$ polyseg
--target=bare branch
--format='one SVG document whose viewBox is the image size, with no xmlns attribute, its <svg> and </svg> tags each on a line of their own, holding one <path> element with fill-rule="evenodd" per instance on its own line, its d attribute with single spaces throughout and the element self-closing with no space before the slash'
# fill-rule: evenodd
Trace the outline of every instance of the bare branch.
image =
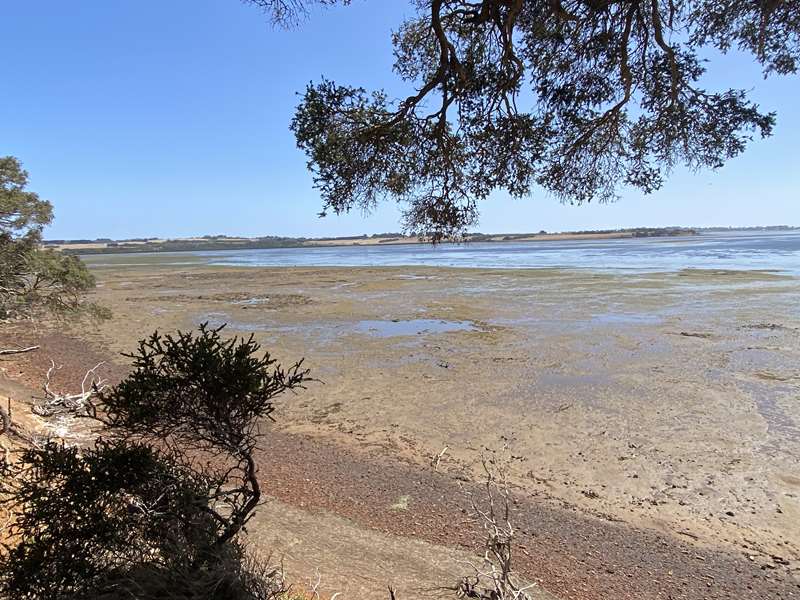
<svg viewBox="0 0 800 600">
<path fill-rule="evenodd" d="M 0 356 L 7 355 L 12 355 L 30 352 L 37 350 L 41 347 L 36 345 L 28 347 L 17 349 L 0 349 Z"/>
<path fill-rule="evenodd" d="M 473 492 L 467 494 L 473 513 L 482 525 L 487 536 L 481 565 L 467 563 L 474 573 L 463 577 L 454 590 L 460 597 L 481 600 L 534 600 L 529 592 L 536 584 L 525 584 L 519 580 L 513 571 L 512 554 L 515 531 L 510 518 L 512 500 L 504 464 L 495 460 L 490 460 L 483 456 L 482 465 L 485 476 L 485 498 L 478 500 Z"/>
</svg>

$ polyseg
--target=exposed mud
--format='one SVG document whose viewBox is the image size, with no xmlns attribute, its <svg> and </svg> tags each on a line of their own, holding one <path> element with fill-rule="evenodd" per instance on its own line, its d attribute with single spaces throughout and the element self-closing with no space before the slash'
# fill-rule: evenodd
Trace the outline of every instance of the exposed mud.
<svg viewBox="0 0 800 600">
<path fill-rule="evenodd" d="M 430 460 L 446 446 L 449 474 L 474 480 L 481 450 L 506 446 L 514 457 L 511 477 L 524 496 L 563 506 L 578 515 L 620 528 L 618 539 L 601 527 L 593 542 L 577 539 L 574 557 L 589 547 L 599 562 L 587 568 L 597 572 L 605 556 L 631 535 L 643 535 L 620 560 L 615 572 L 637 581 L 660 569 L 661 557 L 645 544 L 663 544 L 705 557 L 721 554 L 735 561 L 714 577 L 729 577 L 746 563 L 785 587 L 769 588 L 756 580 L 738 596 L 722 586 L 706 597 L 788 597 L 800 569 L 800 317 L 800 279 L 762 271 L 691 271 L 622 276 L 552 269 L 531 271 L 415 268 L 241 269 L 155 265 L 95 270 L 101 285 L 95 295 L 114 310 L 115 318 L 98 329 L 76 328 L 71 333 L 115 351 L 130 350 L 137 339 L 156 329 L 192 328 L 203 319 L 227 322 L 230 335 L 253 332 L 272 354 L 287 363 L 302 356 L 320 382 L 279 407 L 283 432 L 406 465 L 405 478 L 430 469 Z M 684 596 L 655 576 L 648 596 L 643 582 L 636 595 L 621 595 L 624 586 L 608 574 L 569 590 L 577 571 L 568 569 L 546 583 L 565 598 L 696 598 L 707 581 Z M 339 500 L 321 507 L 372 527 L 392 529 L 370 520 L 372 495 L 358 500 L 357 481 L 343 478 L 325 483 Z M 399 333 L 359 324 L 422 323 L 470 324 L 454 331 L 415 327 Z M 535 540 L 568 563 L 567 547 L 548 547 L 557 526 Z M 255 311 L 249 299 L 299 298 Z M 441 543 L 424 537 L 434 522 L 395 533 Z M 402 491 L 398 474 L 390 505 L 405 495 L 412 513 L 415 495 Z M 303 471 L 303 465 L 286 455 L 287 468 Z M 641 553 L 642 571 L 626 568 Z M 299 497 L 282 499 L 294 505 L 310 501 Z M 363 514 L 348 513 L 348 498 Z"/>
</svg>

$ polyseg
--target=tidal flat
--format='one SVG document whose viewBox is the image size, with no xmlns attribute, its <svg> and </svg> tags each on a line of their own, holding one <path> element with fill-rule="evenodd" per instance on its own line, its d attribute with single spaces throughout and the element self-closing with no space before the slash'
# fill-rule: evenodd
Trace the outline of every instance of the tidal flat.
<svg viewBox="0 0 800 600">
<path fill-rule="evenodd" d="M 659 531 L 699 547 L 721 548 L 796 577 L 800 560 L 800 278 L 767 271 L 692 270 L 629 274 L 553 269 L 516 270 L 416 267 L 342 268 L 235 268 L 188 264 L 158 265 L 94 267 L 98 283 L 95 299 L 113 309 L 114 319 L 79 334 L 115 351 L 126 351 L 152 330 L 190 329 L 203 322 L 225 326 L 229 335 L 253 334 L 273 356 L 286 363 L 302 358 L 319 381 L 297 396 L 285 398 L 277 410 L 277 430 L 430 469 L 431 460 L 447 448 L 437 468 L 464 478 L 479 479 L 480 453 L 503 452 L 509 457 L 511 478 L 524 494 L 616 522 Z"/>
</svg>

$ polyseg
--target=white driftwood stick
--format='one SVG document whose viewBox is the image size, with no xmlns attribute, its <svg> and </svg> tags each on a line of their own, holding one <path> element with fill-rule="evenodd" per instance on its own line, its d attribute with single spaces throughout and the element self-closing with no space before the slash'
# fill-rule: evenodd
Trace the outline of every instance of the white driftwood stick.
<svg viewBox="0 0 800 600">
<path fill-rule="evenodd" d="M 39 345 L 18 349 L 4 349 L 0 350 L 0 355 L 9 355 L 25 353 L 39 349 Z"/>
</svg>

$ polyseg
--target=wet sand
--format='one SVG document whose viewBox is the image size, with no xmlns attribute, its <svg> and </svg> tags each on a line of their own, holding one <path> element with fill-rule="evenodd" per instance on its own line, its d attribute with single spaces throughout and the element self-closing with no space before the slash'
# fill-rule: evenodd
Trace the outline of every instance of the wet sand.
<svg viewBox="0 0 800 600">
<path fill-rule="evenodd" d="M 774 578 L 795 582 L 800 563 L 800 280 L 767 272 L 692 271 L 629 275 L 553 270 L 486 270 L 419 268 L 244 269 L 157 265 L 98 269 L 97 300 L 111 307 L 116 316 L 96 330 L 82 328 L 71 333 L 114 351 L 124 351 L 153 329 L 190 328 L 201 322 L 226 323 L 231 334 L 252 332 L 282 362 L 303 358 L 321 382 L 280 404 L 278 429 L 287 434 L 429 472 L 431 458 L 448 446 L 439 468 L 444 476 L 475 480 L 481 450 L 508 447 L 513 480 L 523 496 L 607 523 L 655 533 L 703 553 L 720 551 Z M 561 597 L 612 597 L 570 591 L 559 589 Z M 340 482 L 342 497 L 347 497 L 348 482 Z"/>
</svg>

